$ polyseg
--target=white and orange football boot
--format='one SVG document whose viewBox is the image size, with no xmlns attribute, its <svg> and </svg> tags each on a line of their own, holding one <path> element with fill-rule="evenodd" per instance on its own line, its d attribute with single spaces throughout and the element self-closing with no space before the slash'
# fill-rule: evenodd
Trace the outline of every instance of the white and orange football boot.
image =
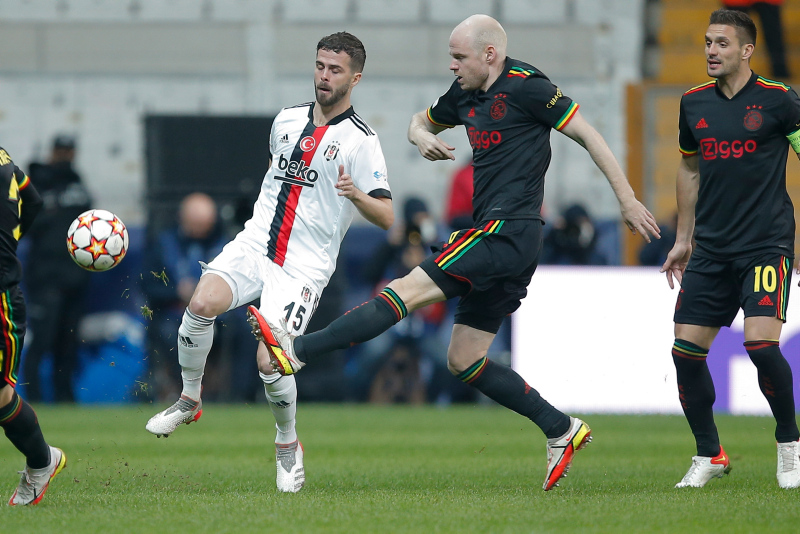
<svg viewBox="0 0 800 534">
<path fill-rule="evenodd" d="M 690 487 L 703 487 L 713 478 L 721 478 L 725 475 L 729 474 L 732 468 L 730 464 L 730 460 L 721 445 L 720 452 L 716 457 L 693 456 L 692 461 L 692 465 L 681 481 L 675 485 L 675 488 Z"/>
<path fill-rule="evenodd" d="M 568 431 L 561 437 L 547 440 L 547 453 L 548 457 L 547 472 L 543 486 L 544 492 L 558 486 L 559 479 L 567 475 L 574 457 L 575 452 L 585 447 L 592 439 L 590 427 L 580 419 L 571 417 Z"/>
<path fill-rule="evenodd" d="M 36 505 L 42 500 L 49 486 L 50 481 L 64 469 L 67 463 L 66 456 L 61 449 L 50 446 L 50 463 L 47 467 L 39 469 L 31 469 L 26 465 L 25 469 L 19 472 L 21 476 L 19 484 L 15 492 L 9 501 L 9 506 L 26 505 Z"/>
<path fill-rule="evenodd" d="M 270 325 L 255 306 L 248 306 L 247 313 L 249 322 L 255 337 L 266 345 L 270 356 L 270 361 L 274 370 L 280 374 L 285 376 L 297 373 L 305 364 L 295 357 L 293 350 L 293 341 L 296 336 L 289 334 L 285 329 Z"/>
</svg>

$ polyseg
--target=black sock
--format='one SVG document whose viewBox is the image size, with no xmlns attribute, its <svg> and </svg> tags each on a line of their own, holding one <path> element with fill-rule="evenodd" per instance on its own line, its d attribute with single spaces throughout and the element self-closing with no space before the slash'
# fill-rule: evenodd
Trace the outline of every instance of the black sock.
<svg viewBox="0 0 800 534">
<path fill-rule="evenodd" d="M 679 397 L 683 411 L 696 440 L 698 456 L 714 457 L 720 454 L 720 447 L 718 434 L 713 417 L 713 405 L 716 399 L 714 386 L 706 360 L 709 351 L 683 339 L 676 339 L 672 350 L 673 360 L 676 368 Z"/>
<path fill-rule="evenodd" d="M 367 341 L 376 337 L 407 316 L 407 310 L 403 302 L 391 288 L 385 288 L 381 293 L 371 300 L 357 307 L 338 318 L 325 328 L 313 333 L 295 338 L 293 347 L 296 355 L 303 361 L 307 361 L 308 355 L 314 355 L 347 348 L 353 345 Z"/>
<path fill-rule="evenodd" d="M 484 357 L 463 372 L 458 374 L 457 378 L 474 387 L 496 402 L 530 419 L 543 431 L 548 438 L 559 438 L 569 430 L 570 417 L 555 408 L 542 398 L 539 393 L 525 382 L 520 375 L 510 368 L 496 363 Z"/>
<path fill-rule="evenodd" d="M 44 439 L 34 409 L 14 392 L 11 402 L 0 409 L 0 424 L 3 428 L 6 436 L 19 451 L 25 456 L 28 467 L 35 469 L 47 467 L 50 461 L 50 450 Z"/>
<path fill-rule="evenodd" d="M 774 340 L 745 341 L 744 345 L 751 359 L 758 371 L 758 378 L 759 386 L 769 404 L 776 421 L 775 438 L 780 443 L 800 440 L 800 433 L 796 422 L 793 392 L 792 371 L 790 366 L 782 354 L 779 346 L 779 342 Z"/>
</svg>

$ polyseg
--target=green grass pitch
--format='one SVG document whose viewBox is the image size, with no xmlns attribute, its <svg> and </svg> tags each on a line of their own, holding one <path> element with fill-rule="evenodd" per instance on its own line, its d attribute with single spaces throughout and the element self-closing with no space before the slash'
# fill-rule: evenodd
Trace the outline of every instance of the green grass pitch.
<svg viewBox="0 0 800 534">
<path fill-rule="evenodd" d="M 689 428 L 681 416 L 587 416 L 595 441 L 577 455 L 569 476 L 553 492 L 542 492 L 545 463 L 545 439 L 531 422 L 496 406 L 460 406 L 447 409 L 348 405 L 301 405 L 298 429 L 306 450 L 307 486 L 297 495 L 278 494 L 274 485 L 273 423 L 267 405 L 234 406 L 207 405 L 199 423 L 181 427 L 169 439 L 157 439 L 143 429 L 155 406 L 105 408 L 36 407 L 48 441 L 66 451 L 69 466 L 53 482 L 40 506 L 1 509 L 0 532 L 63 533 L 169 532 L 258 532 L 287 533 L 326 532 L 574 532 L 779 532 L 797 529 L 799 491 L 779 490 L 775 477 L 776 459 L 772 418 L 720 416 L 717 424 L 733 466 L 732 474 L 701 489 L 672 489 L 688 468 L 694 450 Z M 0 446 L 0 488 L 7 500 L 13 492 L 24 460 L 5 439 Z"/>
</svg>

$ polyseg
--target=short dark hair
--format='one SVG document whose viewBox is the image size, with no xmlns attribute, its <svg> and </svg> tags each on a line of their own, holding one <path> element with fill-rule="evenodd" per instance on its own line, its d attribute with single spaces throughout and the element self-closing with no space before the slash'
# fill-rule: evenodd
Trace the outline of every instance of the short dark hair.
<svg viewBox="0 0 800 534">
<path fill-rule="evenodd" d="M 363 43 L 355 36 L 347 32 L 338 32 L 322 38 L 317 45 L 317 52 L 321 49 L 327 50 L 336 53 L 345 52 L 350 58 L 350 63 L 354 72 L 362 72 L 366 58 L 366 52 Z"/>
<path fill-rule="evenodd" d="M 731 26 L 735 28 L 740 45 L 749 44 L 756 45 L 757 30 L 753 20 L 743 11 L 723 9 L 719 9 L 711 13 L 709 21 L 709 25 L 724 25 Z"/>
</svg>

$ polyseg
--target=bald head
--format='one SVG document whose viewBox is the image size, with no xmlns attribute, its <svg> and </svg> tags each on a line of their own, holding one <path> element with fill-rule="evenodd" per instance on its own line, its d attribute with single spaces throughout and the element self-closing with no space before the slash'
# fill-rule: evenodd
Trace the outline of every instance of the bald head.
<svg viewBox="0 0 800 534">
<path fill-rule="evenodd" d="M 507 40 L 506 33 L 498 21 L 487 15 L 477 14 L 469 17 L 462 22 L 455 28 L 451 34 L 451 40 L 456 39 L 460 40 L 464 39 L 476 52 L 481 53 L 485 51 L 487 47 L 491 46 L 495 49 L 498 59 L 504 61 L 506 56 Z"/>
<path fill-rule="evenodd" d="M 217 208 L 213 199 L 209 196 L 203 193 L 192 193 L 183 199 L 180 206 L 180 223 L 183 233 L 190 238 L 201 239 L 205 238 L 212 232 L 217 220 Z"/>
</svg>

